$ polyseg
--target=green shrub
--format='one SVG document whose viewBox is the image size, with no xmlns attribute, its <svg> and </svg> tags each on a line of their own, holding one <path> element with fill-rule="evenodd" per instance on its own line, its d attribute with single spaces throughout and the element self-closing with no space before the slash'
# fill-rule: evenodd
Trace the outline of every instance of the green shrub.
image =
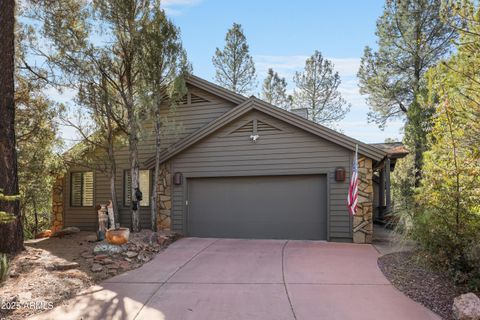
<svg viewBox="0 0 480 320">
<path fill-rule="evenodd" d="M 1 283 L 7 279 L 9 268 L 8 259 L 7 255 L 3 253 L 0 253 L 0 283 Z"/>
<path fill-rule="evenodd" d="M 7 255 L 4 253 L 0 253 L 0 283 L 1 283 L 7 279 L 9 268 L 8 259 Z M 16 216 L 10 213 L 4 212 L 5 211 L 0 211 L 0 223 L 9 223 L 15 220 Z M 11 196 L 5 195 L 3 189 L 0 189 L 0 201 L 5 201 L 10 202 L 19 200 L 19 196 L 15 195 Z"/>
<path fill-rule="evenodd" d="M 391 175 L 392 208 L 391 217 L 390 221 L 396 232 L 402 235 L 406 238 L 409 238 L 411 234 L 413 225 L 413 215 L 415 204 L 414 194 L 415 180 L 414 157 L 413 153 L 406 156 L 405 158 L 397 160 L 395 169 Z"/>
<path fill-rule="evenodd" d="M 429 135 L 429 151 L 425 152 L 421 186 L 416 191 L 412 234 L 419 242 L 426 256 L 435 266 L 449 271 L 457 282 L 466 283 L 477 286 L 480 278 L 480 261 L 477 246 L 480 242 L 480 129 L 480 105 L 472 99 L 480 99 L 480 95 L 466 98 L 458 88 L 464 85 L 469 92 L 477 93 L 480 89 L 477 83 L 470 84 L 448 68 L 441 65 L 430 71 L 430 77 L 439 82 L 431 86 L 437 102 L 432 131 Z M 457 68 L 467 68 L 464 70 L 473 70 L 469 64 L 465 65 L 456 58 L 452 58 L 451 64 L 461 64 Z"/>
</svg>

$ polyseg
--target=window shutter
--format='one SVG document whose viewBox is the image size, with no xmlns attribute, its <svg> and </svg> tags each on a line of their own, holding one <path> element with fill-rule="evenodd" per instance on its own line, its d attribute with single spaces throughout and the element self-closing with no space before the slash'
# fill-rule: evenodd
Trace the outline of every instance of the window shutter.
<svg viewBox="0 0 480 320">
<path fill-rule="evenodd" d="M 141 191 L 143 195 L 142 201 L 140 202 L 140 206 L 149 206 L 150 200 L 150 170 L 139 170 L 139 186 Z M 124 206 L 131 206 L 131 186 L 132 184 L 130 172 L 129 170 L 124 170 Z"/>
<path fill-rule="evenodd" d="M 139 185 L 143 195 L 142 201 L 140 203 L 141 206 L 149 206 L 150 198 L 150 171 L 148 170 L 140 170 L 139 175 Z"/>
<path fill-rule="evenodd" d="M 71 206 L 81 206 L 82 204 L 82 197 L 81 193 L 82 185 L 82 175 L 81 171 L 76 173 L 72 173 L 71 176 Z"/>
<path fill-rule="evenodd" d="M 124 205 L 126 206 L 130 206 L 131 204 L 131 177 L 130 172 L 129 170 L 125 170 L 124 173 Z"/>
<path fill-rule="evenodd" d="M 83 178 L 82 195 L 83 201 L 82 205 L 85 206 L 93 206 L 94 196 L 94 191 L 93 189 L 94 185 L 93 172 L 84 172 L 83 174 Z"/>
</svg>

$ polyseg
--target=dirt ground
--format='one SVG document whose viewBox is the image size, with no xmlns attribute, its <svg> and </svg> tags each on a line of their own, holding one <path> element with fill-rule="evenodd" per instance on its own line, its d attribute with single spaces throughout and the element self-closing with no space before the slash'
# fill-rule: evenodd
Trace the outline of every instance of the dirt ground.
<svg viewBox="0 0 480 320">
<path fill-rule="evenodd" d="M 130 235 L 130 240 L 124 247 L 125 251 L 118 254 L 94 253 L 94 247 L 98 244 L 95 232 L 81 232 L 59 238 L 49 238 L 26 241 L 25 250 L 10 261 L 10 276 L 0 287 L 0 319 L 19 320 L 54 307 L 74 296 L 79 292 L 103 280 L 118 274 L 138 267 L 152 259 L 153 255 L 164 249 L 170 242 L 174 240 L 174 236 L 154 233 L 148 230 L 142 230 L 142 232 Z"/>
<path fill-rule="evenodd" d="M 444 273 L 435 271 L 422 263 L 416 251 L 408 251 L 404 252 L 398 252 L 385 255 L 379 258 L 378 263 L 379 267 L 392 284 L 398 289 L 414 300 L 424 305 L 441 316 L 446 320 L 454 320 L 452 309 L 453 301 L 455 297 L 468 291 L 468 289 L 455 283 L 453 279 Z"/>
<path fill-rule="evenodd" d="M 423 263 L 418 254 L 418 247 L 413 241 L 409 241 L 404 239 L 393 231 L 380 225 L 374 225 L 374 240 L 373 245 L 382 255 L 378 260 L 378 264 L 380 268 L 389 281 L 398 289 L 414 300 L 422 304 L 446 320 L 453 320 L 452 307 L 454 298 L 468 290 L 466 288 L 456 285 L 452 278 L 441 272 L 434 271 L 428 266 Z"/>
</svg>

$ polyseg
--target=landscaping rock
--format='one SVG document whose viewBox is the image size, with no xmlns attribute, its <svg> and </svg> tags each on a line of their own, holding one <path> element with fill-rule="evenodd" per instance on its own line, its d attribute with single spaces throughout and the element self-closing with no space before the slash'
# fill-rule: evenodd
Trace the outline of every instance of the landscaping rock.
<svg viewBox="0 0 480 320">
<path fill-rule="evenodd" d="M 119 254 L 125 251 L 127 247 L 124 245 L 113 245 L 106 242 L 100 242 L 95 246 L 93 250 L 94 254 L 104 254 L 108 255 Z"/>
<path fill-rule="evenodd" d="M 80 232 L 80 229 L 76 227 L 68 227 L 54 233 L 53 236 L 54 237 L 61 237 L 67 235 L 74 234 Z"/>
<path fill-rule="evenodd" d="M 455 319 L 460 320 L 480 320 L 480 298 L 473 293 L 468 293 L 459 296 L 454 299 L 453 308 L 453 312 Z"/>
<path fill-rule="evenodd" d="M 138 254 L 138 252 L 132 251 L 128 251 L 124 253 L 125 254 L 122 254 L 128 258 L 132 258 L 137 256 Z"/>
<path fill-rule="evenodd" d="M 13 278 L 17 278 L 19 277 L 19 273 L 17 272 L 15 271 L 17 270 L 11 270 L 9 274 L 10 277 Z"/>
<path fill-rule="evenodd" d="M 157 238 L 157 242 L 160 246 L 164 246 L 168 244 L 169 244 L 170 240 L 171 239 L 167 236 L 163 235 L 159 235 Z"/>
<path fill-rule="evenodd" d="M 100 255 L 96 255 L 94 258 L 95 261 L 101 261 L 107 258 L 109 256 L 105 254 L 98 254 Z"/>
<path fill-rule="evenodd" d="M 63 271 L 78 268 L 79 266 L 80 265 L 76 262 L 53 262 L 45 267 L 46 270 L 53 271 Z"/>
<path fill-rule="evenodd" d="M 104 264 L 110 264 L 114 262 L 113 260 L 109 258 L 105 258 L 102 262 L 102 264 L 106 265 Z"/>
<path fill-rule="evenodd" d="M 151 260 L 151 258 L 146 252 L 142 251 L 138 254 L 137 259 L 144 262 L 147 262 Z"/>
<path fill-rule="evenodd" d="M 83 258 L 88 259 L 94 258 L 94 255 L 88 252 L 83 252 L 81 255 Z"/>
<path fill-rule="evenodd" d="M 108 269 L 118 269 L 121 267 L 116 263 L 111 262 L 113 263 L 106 265 L 104 266 Z"/>
<path fill-rule="evenodd" d="M 103 266 L 99 264 L 95 263 L 94 263 L 91 268 L 91 271 L 94 272 L 99 272 L 103 270 Z"/>
</svg>

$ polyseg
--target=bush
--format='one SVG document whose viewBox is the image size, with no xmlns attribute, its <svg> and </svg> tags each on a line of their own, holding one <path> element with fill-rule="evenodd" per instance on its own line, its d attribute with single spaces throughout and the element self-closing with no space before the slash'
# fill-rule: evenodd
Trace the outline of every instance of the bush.
<svg viewBox="0 0 480 320">
<path fill-rule="evenodd" d="M 0 253 L 0 283 L 1 283 L 7 279 L 9 268 L 8 259 L 7 255 L 3 253 Z"/>
<path fill-rule="evenodd" d="M 442 102 L 437 105 L 433 129 L 429 136 L 430 150 L 424 153 L 423 179 L 415 197 L 416 206 L 414 210 L 413 223 L 413 236 L 420 243 L 425 254 L 435 266 L 449 271 L 457 282 L 466 283 L 476 286 L 480 283 L 480 261 L 478 252 L 480 240 L 480 168 L 479 136 L 474 133 L 480 122 L 480 114 L 476 108 L 468 104 L 456 95 L 449 92 L 439 92 L 444 94 Z"/>
<path fill-rule="evenodd" d="M 415 204 L 414 196 L 415 180 L 414 155 L 409 153 L 405 158 L 397 160 L 395 169 L 391 175 L 392 208 L 392 212 L 391 214 L 393 219 L 390 219 L 392 225 L 397 233 L 402 234 L 405 238 L 409 238 L 411 234 L 413 225 L 413 215 Z"/>
</svg>

